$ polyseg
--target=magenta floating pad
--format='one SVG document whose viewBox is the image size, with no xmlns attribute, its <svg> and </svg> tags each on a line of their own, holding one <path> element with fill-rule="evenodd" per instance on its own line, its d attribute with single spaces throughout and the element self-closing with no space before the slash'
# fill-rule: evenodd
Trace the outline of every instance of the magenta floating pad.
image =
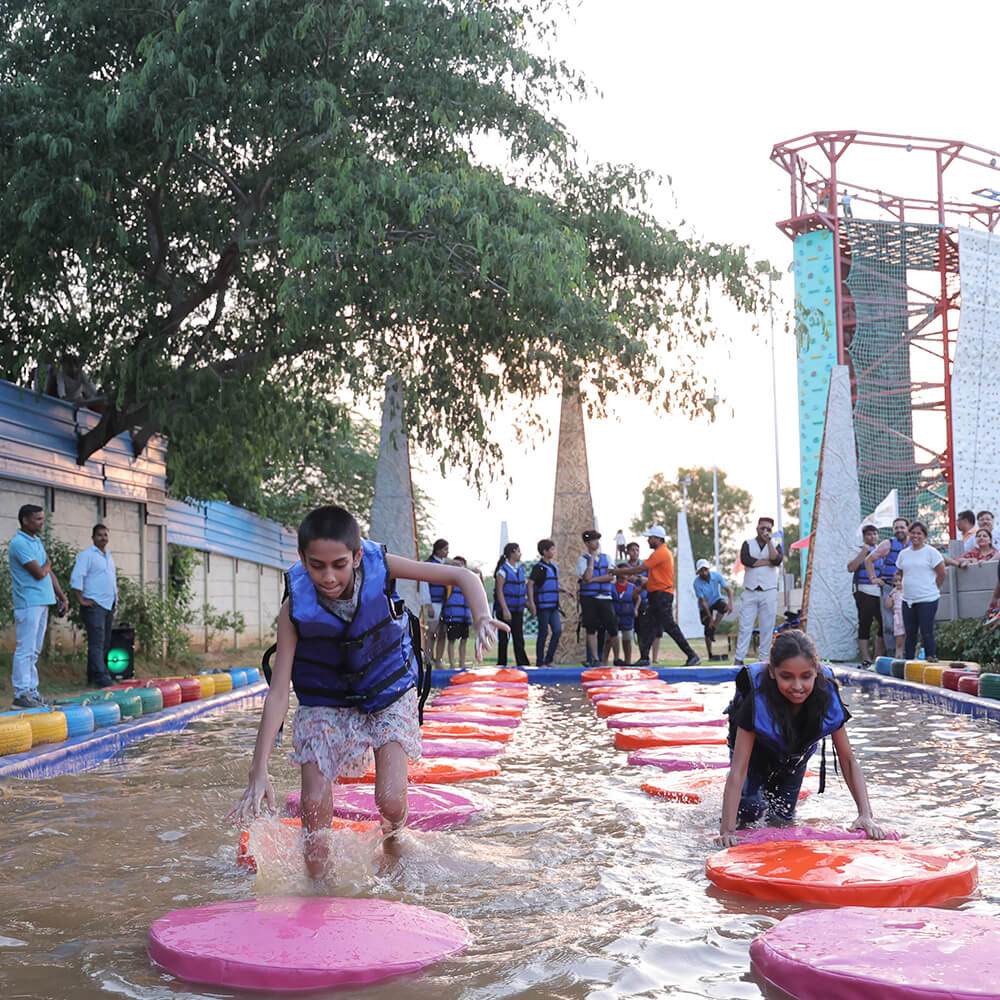
<svg viewBox="0 0 1000 1000">
<path fill-rule="evenodd" d="M 486 712 L 468 711 L 458 708 L 454 711 L 450 711 L 450 706 L 443 706 L 439 709 L 432 706 L 427 706 L 424 711 L 425 721 L 458 722 L 469 722 L 511 728 L 517 728 L 520 724 L 520 719 L 513 716 L 496 715 Z"/>
<path fill-rule="evenodd" d="M 447 915 L 418 906 L 376 899 L 354 898 L 297 898 L 291 897 L 224 902 L 170 912 L 153 923 L 149 933 L 148 950 L 151 959 L 172 974 L 187 981 L 243 989 L 283 992 L 312 990 L 352 984 L 362 984 L 415 971 L 465 948 L 470 940 L 465 926 Z"/>
<path fill-rule="evenodd" d="M 730 763 L 729 748 L 719 745 L 688 746 L 647 748 L 630 752 L 627 759 L 629 764 L 639 766 L 649 765 L 657 767 L 664 771 L 681 771 L 705 768 L 728 768 Z"/>
<path fill-rule="evenodd" d="M 1000 997 L 997 957 L 1000 952 L 1000 920 L 992 916 L 932 908 L 888 908 L 846 907 L 834 910 L 816 910 L 792 914 L 751 943 L 750 956 L 753 969 L 762 978 L 800 1000 L 995 1000 Z"/>
<path fill-rule="evenodd" d="M 422 758 L 453 757 L 479 758 L 497 756 L 503 753 L 505 749 L 504 744 L 494 741 L 471 739 L 441 739 L 423 738 L 422 743 Z"/>
<path fill-rule="evenodd" d="M 607 717 L 606 722 L 608 728 L 615 729 L 637 728 L 667 725 L 687 726 L 696 725 L 709 725 L 722 726 L 728 724 L 728 718 L 709 711 L 687 712 L 656 711 L 651 710 L 621 713 Z"/>
<path fill-rule="evenodd" d="M 485 800 L 471 792 L 432 785 L 411 785 L 408 789 L 408 811 L 407 826 L 414 829 L 427 830 L 443 829 L 461 826 L 486 808 Z M 364 820 L 379 819 L 380 815 L 372 786 L 364 785 L 337 787 L 334 797 L 334 815 L 343 819 Z"/>
</svg>

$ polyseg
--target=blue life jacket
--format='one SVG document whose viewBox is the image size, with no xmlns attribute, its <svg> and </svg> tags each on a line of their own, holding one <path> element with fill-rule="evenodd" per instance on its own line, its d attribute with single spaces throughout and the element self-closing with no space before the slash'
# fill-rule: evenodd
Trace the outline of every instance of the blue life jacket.
<svg viewBox="0 0 1000 1000">
<path fill-rule="evenodd" d="M 545 580 L 534 588 L 534 593 L 536 608 L 542 610 L 558 608 L 560 595 L 559 590 L 559 569 L 557 564 L 540 560 L 536 565 L 541 567 L 545 574 Z"/>
<path fill-rule="evenodd" d="M 431 603 L 436 604 L 442 604 L 445 599 L 447 591 L 446 585 L 437 583 L 433 583 L 427 582 Z M 432 555 L 425 561 L 441 565 L 443 561 L 438 559 Z"/>
<path fill-rule="evenodd" d="M 830 697 L 828 706 L 821 722 L 819 733 L 806 745 L 798 747 L 789 746 L 776 720 L 772 717 L 764 689 L 764 682 L 767 676 L 767 663 L 755 663 L 742 668 L 736 679 L 736 694 L 725 712 L 731 716 L 729 738 L 730 750 L 734 746 L 736 725 L 732 718 L 736 709 L 746 697 L 754 697 L 754 731 L 757 744 L 761 745 L 782 769 L 794 770 L 812 755 L 823 738 L 836 732 L 846 721 L 845 709 L 839 695 L 839 690 L 831 668 L 821 664 L 821 669 L 825 676 Z"/>
<path fill-rule="evenodd" d="M 516 568 L 505 561 L 499 569 L 503 571 L 505 576 L 503 588 L 503 594 L 508 610 L 513 613 L 524 610 L 526 606 L 526 579 L 523 565 L 519 562 Z"/>
<path fill-rule="evenodd" d="M 855 586 L 862 584 L 867 585 L 875 583 L 869 575 L 864 562 L 854 571 L 854 582 Z M 881 560 L 875 562 L 876 574 L 879 574 L 879 567 Z"/>
<path fill-rule="evenodd" d="M 442 606 L 441 618 L 445 623 L 454 622 L 467 622 L 471 623 L 472 619 L 471 611 L 461 587 L 453 586 L 450 593 L 445 599 Z"/>
<path fill-rule="evenodd" d="M 640 605 L 639 607 L 640 613 L 645 610 L 648 604 L 648 591 L 646 587 L 648 580 L 648 575 L 641 574 L 636 576 L 636 582 L 643 584 L 640 594 Z"/>
<path fill-rule="evenodd" d="M 617 587 L 614 588 L 613 599 L 615 611 L 617 616 L 619 629 L 625 631 L 634 629 L 635 612 L 634 608 L 635 584 L 629 581 L 624 592 L 619 593 Z"/>
<path fill-rule="evenodd" d="M 290 618 L 296 628 L 297 639 L 292 666 L 292 684 L 300 704 L 308 706 L 354 707 L 367 714 L 383 710 L 417 684 L 418 664 L 413 652 L 407 612 L 388 572 L 383 546 L 364 539 L 362 543 L 363 580 L 354 619 L 347 623 L 320 605 L 317 592 L 305 568 L 298 562 L 286 574 Z"/>
<path fill-rule="evenodd" d="M 894 577 L 897 570 L 897 562 L 899 554 L 903 549 L 909 547 L 909 543 L 905 543 L 901 542 L 893 536 L 890 540 L 890 552 L 884 557 L 875 563 L 876 571 L 881 578 L 891 581 Z"/>
<path fill-rule="evenodd" d="M 614 584 L 612 580 L 603 582 L 585 581 L 581 575 L 579 589 L 580 597 L 596 597 L 600 595 L 613 596 Z M 592 569 L 592 577 L 601 576 L 608 574 L 609 562 L 607 555 L 602 552 L 593 558 Z"/>
</svg>

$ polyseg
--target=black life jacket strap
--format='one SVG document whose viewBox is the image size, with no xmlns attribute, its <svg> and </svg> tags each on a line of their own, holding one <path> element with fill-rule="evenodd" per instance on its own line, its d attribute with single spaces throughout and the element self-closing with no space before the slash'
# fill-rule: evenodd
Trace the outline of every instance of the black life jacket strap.
<svg viewBox="0 0 1000 1000">
<path fill-rule="evenodd" d="M 826 787 L 826 751 L 827 741 L 825 737 L 821 744 L 821 758 L 819 784 L 819 794 L 823 794 Z"/>
<path fill-rule="evenodd" d="M 418 723 L 423 725 L 423 709 L 430 692 L 432 677 L 432 671 L 430 667 L 425 667 L 422 648 L 422 631 L 419 620 L 410 610 L 406 609 L 408 619 L 412 650 L 412 654 L 417 663 Z"/>
<path fill-rule="evenodd" d="M 273 643 L 264 653 L 261 660 L 261 669 L 269 687 L 271 685 L 272 675 L 270 664 L 271 657 L 277 651 L 277 643 Z M 280 744 L 283 732 L 284 722 L 282 722 L 279 728 L 275 741 L 276 745 Z M 287 593 L 287 583 L 286 585 L 286 595 Z"/>
</svg>

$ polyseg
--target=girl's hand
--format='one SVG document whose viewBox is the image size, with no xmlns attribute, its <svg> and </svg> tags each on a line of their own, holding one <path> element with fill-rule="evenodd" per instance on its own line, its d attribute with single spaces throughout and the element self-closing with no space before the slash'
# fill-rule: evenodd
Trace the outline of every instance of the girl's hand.
<svg viewBox="0 0 1000 1000">
<path fill-rule="evenodd" d="M 858 816 L 848 829 L 853 830 L 860 830 L 864 831 L 867 837 L 874 840 L 882 840 L 886 839 L 886 832 L 884 828 L 874 822 L 873 818 Z"/>
<path fill-rule="evenodd" d="M 267 810 L 272 813 L 277 812 L 277 803 L 275 791 L 268 776 L 254 777 L 252 774 L 247 788 L 236 807 L 224 818 L 234 824 L 249 822 L 259 817 L 262 811 L 262 807 L 266 802 Z"/>
<path fill-rule="evenodd" d="M 477 661 L 482 661 L 485 654 L 496 643 L 497 633 L 500 629 L 510 634 L 510 629 L 508 625 L 498 619 L 485 616 L 477 620 L 477 631 L 474 656 Z"/>
<path fill-rule="evenodd" d="M 735 831 L 722 831 L 719 836 L 715 838 L 715 843 L 719 846 L 726 848 L 732 847 L 738 845 L 739 841 Z"/>
</svg>

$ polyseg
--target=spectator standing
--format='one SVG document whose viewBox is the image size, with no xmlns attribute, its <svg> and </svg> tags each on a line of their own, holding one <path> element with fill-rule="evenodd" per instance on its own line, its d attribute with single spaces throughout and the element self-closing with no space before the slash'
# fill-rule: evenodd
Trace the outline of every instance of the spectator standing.
<svg viewBox="0 0 1000 1000">
<path fill-rule="evenodd" d="M 541 559 L 535 564 L 527 581 L 527 603 L 529 611 L 536 617 L 538 625 L 536 652 L 536 666 L 551 666 L 563 631 L 559 603 L 559 568 L 555 560 L 556 547 L 554 540 L 546 538 L 539 541 L 536 546 Z"/>
<path fill-rule="evenodd" d="M 525 666 L 529 663 L 524 644 L 523 619 L 526 602 L 526 582 L 524 568 L 520 563 L 521 551 L 518 544 L 513 542 L 506 545 L 495 569 L 495 590 L 494 599 L 497 617 L 510 626 L 510 636 L 502 632 L 502 640 L 498 637 L 498 666 L 506 666 L 508 642 L 513 641 L 516 666 Z"/>
<path fill-rule="evenodd" d="M 894 623 L 895 619 L 895 610 L 887 599 L 894 586 L 899 553 L 909 545 L 909 520 L 904 517 L 896 517 L 893 522 L 891 538 L 882 541 L 867 555 L 865 564 L 869 578 L 876 579 L 881 589 L 883 640 L 889 655 L 897 656 L 902 646 L 895 643 Z"/>
<path fill-rule="evenodd" d="M 639 635 L 640 656 L 636 666 L 648 666 L 651 647 L 655 638 L 665 632 L 671 637 L 687 657 L 685 666 L 694 666 L 701 662 L 700 658 L 686 640 L 673 618 L 672 609 L 674 594 L 674 567 L 673 558 L 667 545 L 665 529 L 659 525 L 654 525 L 645 533 L 651 553 L 644 562 L 636 566 L 615 567 L 614 573 L 619 576 L 637 575 L 645 571 L 647 575 L 648 604 L 646 613 L 642 619 L 643 627 Z"/>
<path fill-rule="evenodd" d="M 878 582 L 877 567 L 873 564 L 870 570 L 866 560 L 878 545 L 878 527 L 872 523 L 862 527 L 862 544 L 860 550 L 847 564 L 847 570 L 853 574 L 853 589 L 858 618 L 858 645 L 863 668 L 871 667 L 870 635 L 872 623 L 877 621 L 876 655 L 882 655 L 884 648 L 884 626 L 881 603 L 881 587 Z"/>
<path fill-rule="evenodd" d="M 40 536 L 46 515 L 40 506 L 28 504 L 19 508 L 18 517 L 20 529 L 8 545 L 14 611 L 16 642 L 12 663 L 13 709 L 36 708 L 46 705 L 38 690 L 37 660 L 42 649 L 47 624 L 49 607 L 55 605 L 57 615 L 65 614 L 69 603 L 54 573 Z"/>
<path fill-rule="evenodd" d="M 648 592 L 646 588 L 648 579 L 643 569 L 639 574 L 632 578 L 640 594 L 635 629 L 637 640 L 642 631 L 642 620 L 648 609 Z M 639 543 L 633 541 L 627 544 L 626 548 L 627 556 L 627 566 L 632 567 L 641 567 Z M 658 661 L 660 638 L 656 637 L 651 650 L 651 659 L 653 663 Z"/>
<path fill-rule="evenodd" d="M 616 545 L 616 560 L 625 559 L 626 557 L 626 537 L 622 529 L 618 529 L 615 537 Z"/>
<path fill-rule="evenodd" d="M 772 536 L 774 521 L 769 517 L 758 518 L 756 537 L 743 542 L 739 560 L 745 568 L 744 582 L 735 665 L 742 665 L 749 650 L 755 622 L 759 629 L 759 660 L 767 663 L 776 620 L 778 573 L 785 558 L 781 546 L 773 541 Z"/>
<path fill-rule="evenodd" d="M 619 651 L 617 639 L 615 643 L 616 654 L 614 660 L 616 666 L 631 666 L 633 640 L 635 636 L 635 625 L 642 589 L 630 580 L 618 579 L 614 585 L 613 599 L 618 626 L 618 636 L 621 646 Z M 620 560 L 617 565 L 621 567 L 628 565 L 627 560 Z"/>
<path fill-rule="evenodd" d="M 92 531 L 92 545 L 78 554 L 71 574 L 70 585 L 78 601 L 87 636 L 87 683 L 92 686 L 106 687 L 115 683 L 107 667 L 107 656 L 110 649 L 114 611 L 117 599 L 116 567 L 112 555 L 108 552 L 109 530 L 104 524 L 96 524 Z"/>
<path fill-rule="evenodd" d="M 994 543 L 991 532 L 986 527 L 980 527 L 974 532 L 975 545 L 964 552 L 961 558 L 957 561 L 957 565 L 963 568 L 977 563 L 991 561 L 1000 557 L 1000 553 Z"/>
<path fill-rule="evenodd" d="M 578 560 L 577 567 L 582 623 L 586 634 L 587 656 L 586 667 L 601 666 L 602 657 L 606 657 L 610 643 L 606 642 L 603 650 L 598 649 L 598 633 L 603 630 L 609 640 L 614 639 L 618 630 L 612 595 L 615 577 L 611 572 L 608 558 L 600 549 L 601 533 L 593 529 L 582 532 L 582 538 L 587 550 Z"/>
<path fill-rule="evenodd" d="M 440 616 L 441 627 L 446 631 L 448 664 L 449 668 L 455 668 L 454 656 L 456 640 L 458 643 L 458 669 L 465 669 L 467 641 L 469 637 L 472 615 L 467 599 L 460 587 L 452 586 L 447 589 Z M 466 569 L 466 559 L 457 555 L 449 564 Z"/>
<path fill-rule="evenodd" d="M 968 509 L 960 512 L 957 516 L 956 520 L 958 535 L 963 544 L 963 550 L 967 550 L 975 545 L 976 517 L 973 511 Z"/>
<path fill-rule="evenodd" d="M 715 659 L 712 653 L 712 643 L 715 637 L 715 630 L 725 614 L 733 612 L 732 591 L 721 574 L 711 569 L 710 563 L 705 559 L 699 559 L 696 565 L 696 574 L 693 583 L 693 588 L 698 601 L 701 620 L 704 628 L 707 656 L 710 661 Z"/>
<path fill-rule="evenodd" d="M 913 521 L 909 527 L 910 547 L 900 552 L 897 562 L 899 568 L 903 573 L 903 616 L 905 628 L 905 659 L 911 659 L 915 656 L 918 631 L 922 637 L 926 658 L 932 662 L 936 661 L 936 641 L 934 631 L 934 622 L 940 596 L 940 587 L 945 577 L 945 565 L 941 554 L 928 544 L 928 534 L 926 526 L 921 521 Z"/>
<path fill-rule="evenodd" d="M 418 588 L 421 604 L 424 608 L 426 620 L 426 653 L 430 666 L 440 666 L 443 660 L 446 631 L 441 622 L 441 612 L 447 588 L 441 584 L 421 581 Z M 432 552 L 425 561 L 444 565 L 447 561 L 450 546 L 446 539 L 440 538 L 433 543 Z"/>
</svg>

